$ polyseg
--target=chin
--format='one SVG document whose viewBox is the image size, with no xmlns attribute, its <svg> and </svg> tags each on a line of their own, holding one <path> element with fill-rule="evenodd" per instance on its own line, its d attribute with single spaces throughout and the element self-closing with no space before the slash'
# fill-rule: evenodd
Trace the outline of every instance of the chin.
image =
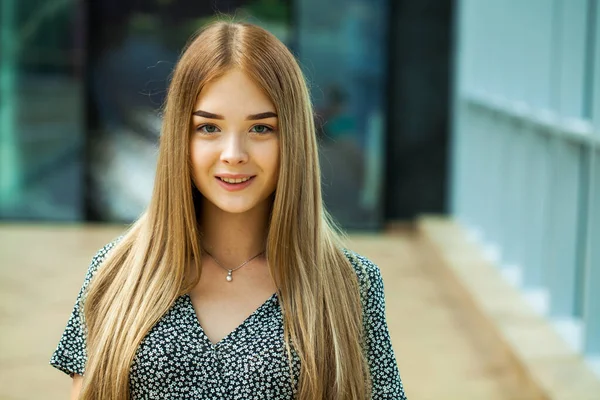
<svg viewBox="0 0 600 400">
<path fill-rule="evenodd" d="M 224 212 L 234 214 L 241 214 L 249 211 L 255 208 L 258 205 L 255 203 L 236 203 L 224 202 L 220 202 L 215 204 L 218 208 Z"/>
<path fill-rule="evenodd" d="M 253 207 L 219 207 L 223 212 L 231 214 L 243 214 L 253 209 L 251 208 Z"/>
</svg>

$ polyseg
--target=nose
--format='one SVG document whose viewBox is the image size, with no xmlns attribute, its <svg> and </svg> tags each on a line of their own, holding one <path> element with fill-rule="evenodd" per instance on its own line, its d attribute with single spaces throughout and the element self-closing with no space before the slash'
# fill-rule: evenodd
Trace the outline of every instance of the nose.
<svg viewBox="0 0 600 400">
<path fill-rule="evenodd" d="M 232 165 L 242 164 L 248 161 L 248 153 L 246 147 L 246 142 L 245 138 L 240 135 L 235 134 L 227 135 L 227 136 L 220 158 L 222 162 Z"/>
</svg>

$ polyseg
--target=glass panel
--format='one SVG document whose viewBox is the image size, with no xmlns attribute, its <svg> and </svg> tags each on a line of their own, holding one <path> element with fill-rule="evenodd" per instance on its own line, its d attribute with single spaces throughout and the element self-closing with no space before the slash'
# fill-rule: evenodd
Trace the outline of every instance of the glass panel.
<svg viewBox="0 0 600 400">
<path fill-rule="evenodd" d="M 585 322 L 585 351 L 587 355 L 598 357 L 600 356 L 600 152 L 597 148 L 594 153 L 592 162 L 593 168 L 593 178 L 591 204 L 590 235 L 591 239 L 590 244 L 590 259 L 584 279 L 585 289 L 584 294 L 585 296 L 583 313 Z"/>
<path fill-rule="evenodd" d="M 580 198 L 581 170 L 581 146 L 572 143 L 556 141 L 554 145 L 553 156 L 554 172 L 552 176 L 552 185 L 550 197 L 551 203 L 551 211 L 547 252 L 548 257 L 546 282 L 551 295 L 550 313 L 552 317 L 572 317 L 576 311 L 575 299 L 578 226 L 578 215 L 582 203 Z"/>
<path fill-rule="evenodd" d="M 82 195 L 83 147 L 82 99 L 83 75 L 82 71 L 83 55 L 82 6 L 80 2 L 49 2 L 42 0 L 2 0 L 1 4 L 0 40 L 0 219 L 32 219 L 73 221 L 83 218 Z"/>
<path fill-rule="evenodd" d="M 376 228 L 380 226 L 382 217 L 381 195 L 383 182 L 384 134 L 385 115 L 384 110 L 385 58 L 387 22 L 386 13 L 388 6 L 387 0 L 337 0 L 327 1 L 307 0 L 297 2 L 298 50 L 301 63 L 312 87 L 313 101 L 315 105 L 320 138 L 324 198 L 328 208 L 336 220 L 345 228 Z"/>
</svg>

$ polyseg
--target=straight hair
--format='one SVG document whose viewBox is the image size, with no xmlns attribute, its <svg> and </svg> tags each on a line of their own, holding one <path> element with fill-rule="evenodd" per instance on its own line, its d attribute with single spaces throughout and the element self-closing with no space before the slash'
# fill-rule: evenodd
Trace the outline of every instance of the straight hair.
<svg viewBox="0 0 600 400">
<path fill-rule="evenodd" d="M 277 38 L 262 28 L 251 24 L 217 21 L 203 28 L 188 42 L 174 70 L 163 110 L 163 119 L 154 189 L 149 206 L 110 253 L 90 284 L 84 303 L 84 317 L 87 333 L 87 361 L 81 397 L 86 400 L 129 399 L 129 370 L 140 342 L 172 306 L 178 297 L 189 292 L 198 282 L 202 270 L 200 237 L 197 221 L 202 220 L 198 200 L 201 196 L 192 183 L 190 154 L 191 120 L 194 105 L 203 87 L 233 69 L 240 69 L 265 92 L 275 106 L 279 121 L 280 149 L 280 172 L 271 210 L 266 249 L 267 262 L 276 286 L 283 317 L 285 345 L 291 369 L 293 354 L 300 359 L 297 399 L 364 399 L 370 396 L 369 372 L 364 351 L 362 306 L 356 273 L 342 250 L 341 236 L 323 207 L 316 135 L 312 107 L 306 81 L 294 56 Z"/>
</svg>

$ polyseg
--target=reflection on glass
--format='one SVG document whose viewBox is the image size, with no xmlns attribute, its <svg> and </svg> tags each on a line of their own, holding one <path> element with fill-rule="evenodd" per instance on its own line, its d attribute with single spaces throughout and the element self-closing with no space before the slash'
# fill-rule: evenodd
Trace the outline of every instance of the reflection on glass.
<svg viewBox="0 0 600 400">
<path fill-rule="evenodd" d="M 336 220 L 345 228 L 377 228 L 382 221 L 381 193 L 383 158 L 383 112 L 385 68 L 385 36 L 387 20 L 385 16 L 388 4 L 386 0 L 334 0 L 326 2 L 311 0 L 298 2 L 298 50 L 301 62 L 312 85 L 312 91 L 321 146 L 321 160 L 324 198 L 328 208 Z"/>
<path fill-rule="evenodd" d="M 80 4 L 76 2 L 48 2 L 40 0 L 3 0 L 0 26 L 0 219 L 34 219 L 71 221 L 81 219 L 83 215 L 82 200 L 82 158 L 83 150 L 82 109 L 82 90 L 81 13 Z"/>
</svg>

